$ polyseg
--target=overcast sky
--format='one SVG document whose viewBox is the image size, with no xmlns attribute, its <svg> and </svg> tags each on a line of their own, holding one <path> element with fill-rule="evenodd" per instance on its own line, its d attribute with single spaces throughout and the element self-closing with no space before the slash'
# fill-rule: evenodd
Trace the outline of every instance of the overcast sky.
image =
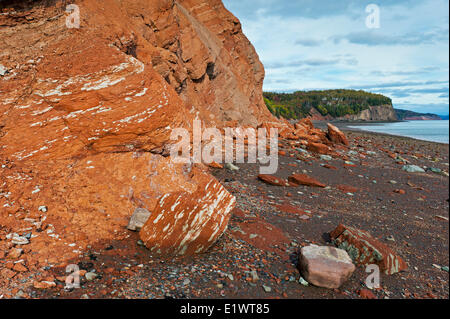
<svg viewBox="0 0 450 319">
<path fill-rule="evenodd" d="M 242 23 L 244 32 L 255 47 L 266 70 L 264 91 L 286 91 L 342 88 L 363 89 L 371 92 L 382 93 L 392 98 L 395 107 L 413 110 L 449 114 L 449 31 L 448 0 L 380 0 L 376 1 L 350 0 L 223 0 L 225 5 Z M 380 10 L 380 28 L 368 28 L 366 24 L 367 15 L 366 8 L 370 4 L 377 4 Z"/>
</svg>

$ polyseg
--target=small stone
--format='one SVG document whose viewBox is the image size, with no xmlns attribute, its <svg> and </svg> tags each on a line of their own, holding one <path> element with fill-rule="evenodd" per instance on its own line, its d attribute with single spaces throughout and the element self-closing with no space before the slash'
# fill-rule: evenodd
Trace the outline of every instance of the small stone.
<svg viewBox="0 0 450 319">
<path fill-rule="evenodd" d="M 56 283 L 52 281 L 43 281 L 39 282 L 35 281 L 33 284 L 33 287 L 37 289 L 48 289 L 56 286 Z"/>
<path fill-rule="evenodd" d="M 10 279 L 14 277 L 17 273 L 7 268 L 5 268 L 0 271 L 0 277 L 2 277 L 6 279 Z"/>
<path fill-rule="evenodd" d="M 438 168 L 427 168 L 427 171 L 430 171 L 437 174 L 441 174 L 442 172 L 442 170 Z"/>
<path fill-rule="evenodd" d="M 370 290 L 366 289 L 362 289 L 358 291 L 358 293 L 361 297 L 363 299 L 377 299 L 377 298 Z"/>
<path fill-rule="evenodd" d="M 48 210 L 49 209 L 45 206 L 39 206 L 38 210 L 41 212 L 46 213 Z"/>
<path fill-rule="evenodd" d="M 0 76 L 4 76 L 9 72 L 7 68 L 2 65 L 0 65 Z"/>
<path fill-rule="evenodd" d="M 441 266 L 436 264 L 432 264 L 432 266 L 440 270 L 441 270 Z"/>
<path fill-rule="evenodd" d="M 395 238 L 391 235 L 387 237 L 386 240 L 393 242 L 395 242 Z"/>
<path fill-rule="evenodd" d="M 268 293 L 272 291 L 271 287 L 264 285 L 262 286 L 265 292 Z"/>
<path fill-rule="evenodd" d="M 8 256 L 8 258 L 11 259 L 16 259 L 20 257 L 23 252 L 23 249 L 17 248 L 13 248 L 9 251 Z"/>
<path fill-rule="evenodd" d="M 19 263 L 14 264 L 13 268 L 11 268 L 15 271 L 20 272 L 27 272 L 28 270 L 21 262 L 17 262 Z"/>
<path fill-rule="evenodd" d="M 21 236 L 19 236 L 16 234 L 15 235 L 12 239 L 12 243 L 18 245 L 25 245 L 29 244 L 29 240 L 25 237 Z"/>
<path fill-rule="evenodd" d="M 303 285 L 304 286 L 309 286 L 309 283 L 302 277 L 299 278 L 299 283 Z"/>
<path fill-rule="evenodd" d="M 251 273 L 253 283 L 254 282 L 258 281 L 259 279 L 258 275 L 256 270 L 252 270 Z"/>
<path fill-rule="evenodd" d="M 87 272 L 85 275 L 86 280 L 91 281 L 98 277 L 99 276 L 95 273 L 91 272 Z"/>
<path fill-rule="evenodd" d="M 402 170 L 410 173 L 415 173 L 424 172 L 426 171 L 422 168 L 416 165 L 404 165 L 402 168 Z"/>
<path fill-rule="evenodd" d="M 225 163 L 225 168 L 227 168 L 229 170 L 234 171 L 238 171 L 239 169 L 240 168 L 231 163 Z"/>
<path fill-rule="evenodd" d="M 127 229 L 133 231 L 138 231 L 143 227 L 150 216 L 151 214 L 147 209 L 143 208 L 136 208 L 133 213 L 128 224 Z"/>
<path fill-rule="evenodd" d="M 320 159 L 326 161 L 331 161 L 333 158 L 331 156 L 327 155 L 320 155 Z"/>
</svg>

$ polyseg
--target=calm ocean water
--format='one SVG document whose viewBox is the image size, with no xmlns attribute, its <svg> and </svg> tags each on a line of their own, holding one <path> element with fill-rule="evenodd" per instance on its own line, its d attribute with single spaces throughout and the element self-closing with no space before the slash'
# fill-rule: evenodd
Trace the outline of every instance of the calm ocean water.
<svg viewBox="0 0 450 319">
<path fill-rule="evenodd" d="M 404 136 L 422 140 L 444 143 L 449 143 L 449 120 L 441 120 L 439 121 L 411 121 L 392 123 L 379 123 L 367 125 L 353 125 L 348 127 L 362 130 L 374 132 L 384 133 L 392 135 Z"/>
</svg>

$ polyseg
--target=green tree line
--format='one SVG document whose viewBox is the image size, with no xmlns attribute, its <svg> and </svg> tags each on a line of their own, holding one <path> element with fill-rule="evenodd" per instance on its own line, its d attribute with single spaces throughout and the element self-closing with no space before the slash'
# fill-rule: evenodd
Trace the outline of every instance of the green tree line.
<svg viewBox="0 0 450 319">
<path fill-rule="evenodd" d="M 371 106 L 388 105 L 392 105 L 392 100 L 385 96 L 378 94 L 371 93 L 360 90 L 359 91 L 353 90 L 339 89 L 337 90 L 313 91 L 299 91 L 292 93 L 286 93 L 264 92 L 264 100 L 270 112 L 279 118 L 282 117 L 289 119 L 299 119 L 311 115 L 311 108 L 315 109 L 324 116 L 329 114 L 333 117 L 341 117 L 347 115 L 357 114 Z"/>
</svg>

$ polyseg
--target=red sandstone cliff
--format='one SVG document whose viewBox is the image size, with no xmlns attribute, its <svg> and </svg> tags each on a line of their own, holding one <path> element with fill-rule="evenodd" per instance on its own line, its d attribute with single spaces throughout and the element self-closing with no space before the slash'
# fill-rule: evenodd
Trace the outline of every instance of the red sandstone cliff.
<svg viewBox="0 0 450 319">
<path fill-rule="evenodd" d="M 193 119 L 198 117 L 208 124 L 222 126 L 230 122 L 255 126 L 272 118 L 262 100 L 262 85 L 264 70 L 253 47 L 242 33 L 239 21 L 227 11 L 219 0 L 147 0 L 111 1 L 80 0 L 73 2 L 80 7 L 81 28 L 66 28 L 66 1 L 1 1 L 0 32 L 0 221 L 5 236 L 25 227 L 34 227 L 32 232 L 50 228 L 50 233 L 35 233 L 28 248 L 38 255 L 26 261 L 27 267 L 32 268 L 44 263 L 74 258 L 90 243 L 127 237 L 125 226 L 137 207 L 160 213 L 151 216 L 152 234 L 158 233 L 158 238 L 142 238 L 162 252 L 179 253 L 204 252 L 225 230 L 235 199 L 202 168 L 175 164 L 167 157 L 171 130 L 175 127 L 190 127 Z M 168 193 L 175 203 L 166 208 L 163 195 Z M 184 214 L 182 207 L 190 207 L 191 214 Z M 190 230 L 180 226 L 189 223 Z"/>
</svg>

